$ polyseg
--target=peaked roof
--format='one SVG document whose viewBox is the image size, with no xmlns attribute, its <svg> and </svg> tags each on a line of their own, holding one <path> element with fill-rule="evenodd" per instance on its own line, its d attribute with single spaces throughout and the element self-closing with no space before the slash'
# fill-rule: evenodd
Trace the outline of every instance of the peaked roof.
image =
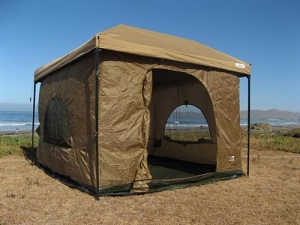
<svg viewBox="0 0 300 225">
<path fill-rule="evenodd" d="M 151 31 L 123 25 L 119 25 L 99 33 L 82 45 L 66 55 L 51 62 L 41 67 L 35 71 L 35 81 L 38 81 L 49 74 L 83 55 L 96 48 L 111 50 L 139 55 L 152 57 L 200 65 L 232 71 L 247 75 L 250 75 L 251 66 L 247 63 L 211 48 L 194 41 L 161 33 Z"/>
</svg>

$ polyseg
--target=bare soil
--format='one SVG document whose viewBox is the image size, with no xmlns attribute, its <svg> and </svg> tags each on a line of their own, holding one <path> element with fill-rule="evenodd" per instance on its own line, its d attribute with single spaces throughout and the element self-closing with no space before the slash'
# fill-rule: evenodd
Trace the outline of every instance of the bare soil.
<svg viewBox="0 0 300 225">
<path fill-rule="evenodd" d="M 300 155 L 291 153 L 267 150 L 251 150 L 250 178 L 246 177 L 183 189 L 154 193 L 138 196 L 112 197 L 102 197 L 98 202 L 94 197 L 76 189 L 72 189 L 46 174 L 40 169 L 30 164 L 22 155 L 14 155 L 6 156 L 0 159 L 0 225 L 13 224 L 137 224 L 237 224 L 279 224 L 300 224 Z M 246 150 L 243 150 L 244 170 L 246 172 Z"/>
</svg>

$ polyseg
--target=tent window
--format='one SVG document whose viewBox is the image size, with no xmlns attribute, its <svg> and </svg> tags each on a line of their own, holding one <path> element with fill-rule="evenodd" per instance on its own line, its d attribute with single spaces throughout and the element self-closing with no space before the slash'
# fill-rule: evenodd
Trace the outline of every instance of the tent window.
<svg viewBox="0 0 300 225">
<path fill-rule="evenodd" d="M 69 127 L 69 123 L 67 110 L 61 98 L 54 96 L 50 101 L 47 106 L 45 114 L 44 123 L 44 142 L 63 147 L 71 147 L 72 145 L 72 140 L 70 131 Z"/>
<path fill-rule="evenodd" d="M 169 141 L 177 142 L 185 144 L 192 143 L 211 143 L 211 138 L 209 126 L 206 119 L 204 115 L 200 109 L 192 105 L 186 105 L 182 105 L 176 108 L 170 115 L 167 120 L 165 127 L 164 138 Z"/>
</svg>

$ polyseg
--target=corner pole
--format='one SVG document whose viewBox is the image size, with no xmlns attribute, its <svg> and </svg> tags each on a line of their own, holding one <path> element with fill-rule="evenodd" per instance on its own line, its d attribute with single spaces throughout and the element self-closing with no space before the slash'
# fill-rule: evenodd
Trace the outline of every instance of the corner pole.
<svg viewBox="0 0 300 225">
<path fill-rule="evenodd" d="M 32 140 L 31 147 L 33 150 L 34 144 L 34 131 L 35 115 L 35 105 L 36 89 L 36 83 L 34 80 L 34 86 L 33 101 L 33 107 L 32 122 Z"/>
<path fill-rule="evenodd" d="M 99 148 L 98 144 L 99 124 L 98 122 L 99 112 L 99 71 L 100 53 L 101 49 L 97 48 L 95 50 L 95 135 L 96 153 L 96 197 L 98 200 L 100 196 L 99 185 Z"/>
<path fill-rule="evenodd" d="M 249 177 L 250 169 L 250 97 L 251 91 L 250 93 L 251 88 L 250 83 L 250 76 L 247 76 L 248 82 L 248 125 L 247 142 L 247 177 Z"/>
</svg>

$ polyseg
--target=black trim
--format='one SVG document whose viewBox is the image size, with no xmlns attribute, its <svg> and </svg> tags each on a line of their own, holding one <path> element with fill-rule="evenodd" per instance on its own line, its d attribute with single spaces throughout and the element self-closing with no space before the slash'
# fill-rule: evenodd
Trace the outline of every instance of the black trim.
<svg viewBox="0 0 300 225">
<path fill-rule="evenodd" d="M 37 82 L 34 82 L 34 86 L 33 101 L 33 107 L 32 122 L 32 140 L 31 147 L 33 150 L 34 146 L 34 130 L 35 114 L 35 106 L 36 90 L 36 86 Z M 31 162 L 32 166 L 34 162 L 32 160 Z"/>
<path fill-rule="evenodd" d="M 247 177 L 249 177 L 250 171 L 250 115 L 251 117 L 250 112 L 250 97 L 251 91 L 250 93 L 251 88 L 250 83 L 250 76 L 247 77 L 248 81 L 248 125 L 247 142 Z"/>
</svg>

